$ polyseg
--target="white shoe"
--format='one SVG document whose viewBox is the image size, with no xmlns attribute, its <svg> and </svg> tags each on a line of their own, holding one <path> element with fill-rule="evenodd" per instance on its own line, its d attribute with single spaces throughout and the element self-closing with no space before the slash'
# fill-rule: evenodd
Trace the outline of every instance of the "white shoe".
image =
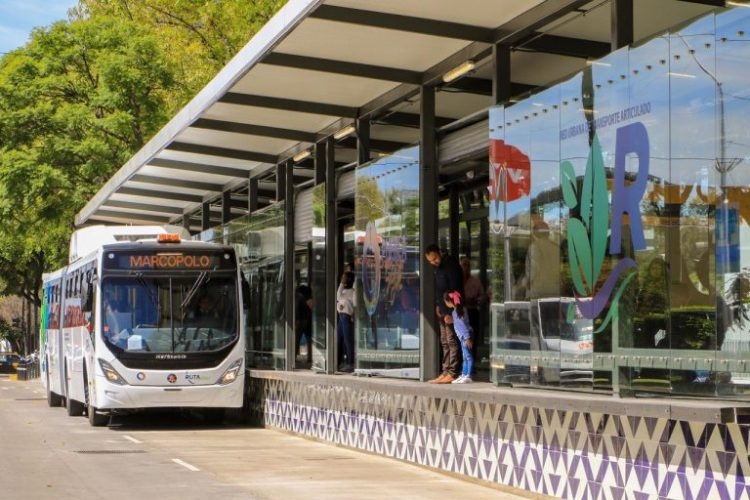
<svg viewBox="0 0 750 500">
<path fill-rule="evenodd" d="M 473 382 L 470 376 L 464 375 L 462 375 L 452 383 L 457 384 L 466 384 L 471 383 Z"/>
</svg>

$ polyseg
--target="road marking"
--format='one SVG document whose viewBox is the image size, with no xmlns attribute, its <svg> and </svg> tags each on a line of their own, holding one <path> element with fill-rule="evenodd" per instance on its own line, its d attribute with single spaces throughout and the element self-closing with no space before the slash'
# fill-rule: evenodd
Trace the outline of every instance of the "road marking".
<svg viewBox="0 0 750 500">
<path fill-rule="evenodd" d="M 172 461 L 188 469 L 188 470 L 196 472 L 196 471 L 200 471 L 200 469 L 194 466 L 179 459 L 173 458 Z"/>
<path fill-rule="evenodd" d="M 128 435 L 124 435 L 123 438 L 133 443 L 139 444 L 143 443 L 142 442 Z"/>
</svg>

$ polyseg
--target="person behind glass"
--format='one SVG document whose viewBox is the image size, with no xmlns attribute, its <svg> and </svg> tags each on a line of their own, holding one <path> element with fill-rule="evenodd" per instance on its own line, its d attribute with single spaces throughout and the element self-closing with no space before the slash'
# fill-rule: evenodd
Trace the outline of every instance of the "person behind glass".
<svg viewBox="0 0 750 500">
<path fill-rule="evenodd" d="M 354 371 L 354 323 L 353 319 L 356 303 L 356 290 L 355 286 L 354 273 L 350 271 L 345 271 L 342 276 L 337 292 L 338 331 L 340 352 L 345 360 L 339 368 L 339 371 L 350 373 Z"/>
<path fill-rule="evenodd" d="M 459 342 L 454 331 L 452 316 L 443 299 L 443 295 L 449 291 L 458 291 L 463 295 L 463 275 L 462 270 L 457 261 L 452 256 L 442 253 L 439 247 L 435 244 L 430 244 L 425 251 L 425 257 L 429 264 L 434 267 L 436 292 L 435 299 L 435 309 L 439 324 L 439 331 L 442 354 L 441 359 L 442 370 L 439 376 L 429 381 L 429 383 L 446 384 L 451 383 L 458 377 L 461 362 Z"/>
<path fill-rule="evenodd" d="M 306 340 L 307 347 L 306 360 L 309 365 L 312 360 L 312 307 L 313 301 L 312 296 L 312 292 L 309 286 L 303 284 L 298 286 L 296 290 L 295 305 L 295 356 L 300 356 L 300 351 L 301 341 L 304 336 Z"/>
<path fill-rule="evenodd" d="M 454 330 L 462 349 L 463 361 L 462 371 L 460 376 L 451 382 L 454 384 L 464 384 L 472 382 L 471 374 L 473 367 L 473 360 L 472 349 L 473 345 L 472 332 L 467 313 L 462 304 L 460 292 L 454 290 L 447 292 L 443 295 L 443 299 L 447 307 L 452 311 L 451 314 L 453 322 Z"/>
<path fill-rule="evenodd" d="M 524 281 L 527 299 L 560 296 L 561 281 L 560 268 L 560 246 L 551 238 L 549 225 L 543 220 L 539 219 L 534 222 L 531 234 L 531 240 L 526 259 L 526 265 Z"/>
</svg>

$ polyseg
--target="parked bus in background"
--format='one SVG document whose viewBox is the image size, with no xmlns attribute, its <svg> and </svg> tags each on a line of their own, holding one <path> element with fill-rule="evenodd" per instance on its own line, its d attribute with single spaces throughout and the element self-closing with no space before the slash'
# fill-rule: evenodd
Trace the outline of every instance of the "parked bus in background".
<svg viewBox="0 0 750 500">
<path fill-rule="evenodd" d="M 242 407 L 244 390 L 245 323 L 242 302 L 242 281 L 234 249 L 228 246 L 187 240 L 186 229 L 169 226 L 92 226 L 76 231 L 71 239 L 69 265 L 44 276 L 44 296 L 40 336 L 41 375 L 49 406 L 65 405 L 69 416 L 87 414 L 92 426 L 107 425 L 110 415 L 151 408 L 201 408 L 214 420 L 222 419 L 226 409 Z"/>
</svg>

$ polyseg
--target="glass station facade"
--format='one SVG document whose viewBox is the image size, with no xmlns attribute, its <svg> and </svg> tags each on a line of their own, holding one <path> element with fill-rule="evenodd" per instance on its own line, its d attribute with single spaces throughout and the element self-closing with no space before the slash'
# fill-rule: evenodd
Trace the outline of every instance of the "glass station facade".
<svg viewBox="0 0 750 500">
<path fill-rule="evenodd" d="M 488 185 L 485 193 L 489 246 L 480 249 L 489 307 L 486 322 L 489 380 L 500 385 L 542 386 L 620 394 L 661 393 L 742 399 L 750 396 L 750 67 L 750 8 L 721 11 L 590 63 L 585 70 L 526 99 L 489 109 Z M 419 307 L 422 262 L 418 212 L 425 209 L 420 194 L 419 147 L 415 146 L 355 168 L 354 222 L 337 235 L 325 235 L 326 185 L 317 185 L 313 194 L 313 233 L 308 248 L 310 286 L 317 297 L 325 297 L 325 253 L 341 240 L 347 265 L 352 256 L 358 289 L 355 319 L 356 368 L 388 376 L 418 378 L 420 371 L 420 326 L 426 321 Z M 248 367 L 284 369 L 287 337 L 285 332 L 284 205 L 280 203 L 224 226 L 222 234 L 202 235 L 203 239 L 223 239 L 238 246 L 250 287 Z M 314 302 L 312 369 L 325 370 L 326 351 L 337 347 L 326 342 L 326 308 Z"/>
<path fill-rule="evenodd" d="M 623 394 L 649 392 L 746 398 L 750 393 L 750 180 L 748 121 L 750 114 L 750 9 L 737 8 L 706 17 L 640 44 L 614 52 L 572 77 L 525 100 L 490 110 L 490 169 L 491 285 L 492 379 L 498 383 L 611 391 Z"/>
</svg>

